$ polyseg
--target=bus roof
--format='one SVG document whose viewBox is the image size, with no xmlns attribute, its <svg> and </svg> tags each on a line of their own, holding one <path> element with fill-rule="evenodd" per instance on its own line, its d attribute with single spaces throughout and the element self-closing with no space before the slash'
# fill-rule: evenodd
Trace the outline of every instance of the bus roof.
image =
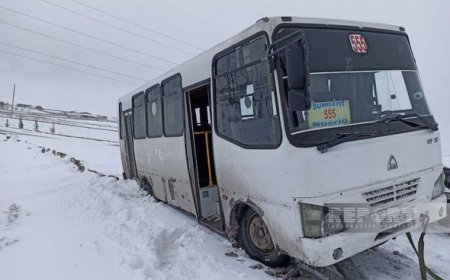
<svg viewBox="0 0 450 280">
<path fill-rule="evenodd" d="M 258 32 L 264 31 L 270 34 L 280 24 L 303 24 L 306 26 L 319 26 L 331 28 L 348 27 L 360 29 L 373 29 L 400 32 L 404 32 L 404 28 L 399 26 L 385 24 L 331 19 L 300 17 L 266 17 L 259 20 L 254 24 L 228 39 L 220 43 L 200 54 L 184 62 L 179 65 L 118 99 L 122 104 L 124 110 L 131 108 L 131 97 L 136 94 L 145 90 L 178 73 L 182 74 L 182 86 L 185 87 L 198 83 L 207 79 L 211 78 L 211 63 L 214 56 L 218 53 L 251 36 Z"/>
</svg>

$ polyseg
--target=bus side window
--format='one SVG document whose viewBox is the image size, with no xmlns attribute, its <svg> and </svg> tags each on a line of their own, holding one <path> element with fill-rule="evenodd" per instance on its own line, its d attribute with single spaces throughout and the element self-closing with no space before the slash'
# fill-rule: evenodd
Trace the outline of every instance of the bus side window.
<svg viewBox="0 0 450 280">
<path fill-rule="evenodd" d="M 219 135 L 243 146 L 250 146 L 258 148 L 270 148 L 277 147 L 281 141 L 281 129 L 280 122 L 278 117 L 273 76 L 270 72 L 267 56 L 268 39 L 264 36 L 260 36 L 252 40 L 243 43 L 238 47 L 215 60 L 215 116 L 217 131 Z"/>
<path fill-rule="evenodd" d="M 133 117 L 133 130 L 134 138 L 137 139 L 142 139 L 146 138 L 146 125 L 145 104 L 145 97 L 144 92 L 141 92 L 133 97 L 132 101 Z"/>
<path fill-rule="evenodd" d="M 162 136 L 162 101 L 161 88 L 158 84 L 146 90 L 146 101 L 147 123 L 147 134 L 149 138 L 154 138 Z"/>
<path fill-rule="evenodd" d="M 167 137 L 175 137 L 183 135 L 183 109 L 182 90 L 181 75 L 177 75 L 167 80 L 162 82 L 163 97 L 164 119 L 164 135 Z"/>
</svg>

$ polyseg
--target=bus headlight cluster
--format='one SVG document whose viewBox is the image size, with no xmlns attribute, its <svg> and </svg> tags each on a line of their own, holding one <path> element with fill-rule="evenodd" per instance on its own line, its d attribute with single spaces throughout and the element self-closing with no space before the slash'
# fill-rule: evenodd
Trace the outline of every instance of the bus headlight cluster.
<svg viewBox="0 0 450 280">
<path fill-rule="evenodd" d="M 328 208 L 326 207 L 308 204 L 300 204 L 300 208 L 302 220 L 303 232 L 305 237 L 312 238 L 319 238 L 324 237 L 342 232 L 345 228 L 343 220 L 343 213 L 341 210 Z"/>
<path fill-rule="evenodd" d="M 436 181 L 434 185 L 433 191 L 432 194 L 432 199 L 434 199 L 440 196 L 444 193 L 444 185 L 445 175 L 443 172 Z"/>
</svg>

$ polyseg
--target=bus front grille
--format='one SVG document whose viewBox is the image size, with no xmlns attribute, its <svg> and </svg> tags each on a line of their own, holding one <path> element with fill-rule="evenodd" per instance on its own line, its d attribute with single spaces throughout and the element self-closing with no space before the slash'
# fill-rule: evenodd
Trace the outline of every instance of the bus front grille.
<svg viewBox="0 0 450 280">
<path fill-rule="evenodd" d="M 420 178 L 416 178 L 411 180 L 410 180 L 399 183 L 397 183 L 379 188 L 366 192 L 362 193 L 362 195 L 371 207 L 375 207 L 397 201 L 398 202 L 405 200 L 410 199 L 416 194 L 420 183 Z"/>
</svg>

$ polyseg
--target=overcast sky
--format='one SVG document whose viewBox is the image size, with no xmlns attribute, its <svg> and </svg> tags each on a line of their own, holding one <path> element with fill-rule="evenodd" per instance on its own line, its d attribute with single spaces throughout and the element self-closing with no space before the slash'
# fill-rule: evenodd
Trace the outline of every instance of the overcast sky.
<svg viewBox="0 0 450 280">
<path fill-rule="evenodd" d="M 450 126 L 450 122 L 444 123 L 450 116 L 447 112 L 450 107 L 450 57 L 449 52 L 450 0 L 405 0 L 401 1 L 321 0 L 309 1 L 289 0 L 229 0 L 225 1 L 197 0 L 0 0 L 0 100 L 11 101 L 13 83 L 17 84 L 17 102 L 43 105 L 52 108 L 86 110 L 96 113 L 115 115 L 117 98 L 167 70 L 242 30 L 264 16 L 286 15 L 346 19 L 387 23 L 405 26 L 410 36 L 430 106 L 442 125 Z M 41 61 L 53 63 L 88 72 L 84 73 L 43 63 Z M 68 61 L 76 62 L 84 65 L 75 64 Z"/>
</svg>

